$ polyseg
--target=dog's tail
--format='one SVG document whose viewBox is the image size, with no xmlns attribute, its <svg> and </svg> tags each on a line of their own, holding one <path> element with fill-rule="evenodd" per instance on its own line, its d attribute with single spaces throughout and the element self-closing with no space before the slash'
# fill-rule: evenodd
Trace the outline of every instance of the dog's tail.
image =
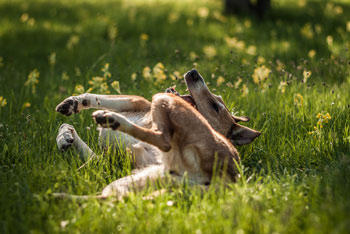
<svg viewBox="0 0 350 234">
<path fill-rule="evenodd" d="M 66 193 L 52 193 L 52 195 L 54 198 L 61 199 L 72 200 L 81 201 L 85 201 L 91 199 L 97 199 L 104 200 L 108 197 L 100 195 L 74 195 Z"/>
</svg>

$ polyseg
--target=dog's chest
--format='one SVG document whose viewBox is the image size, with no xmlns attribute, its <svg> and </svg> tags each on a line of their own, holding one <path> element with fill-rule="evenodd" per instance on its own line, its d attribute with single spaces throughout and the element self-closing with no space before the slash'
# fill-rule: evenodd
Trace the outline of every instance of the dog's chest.
<svg viewBox="0 0 350 234">
<path fill-rule="evenodd" d="M 172 144 L 172 149 L 168 152 L 162 152 L 162 160 L 166 170 L 177 175 L 182 176 L 186 172 L 191 179 L 196 181 L 200 183 L 204 183 L 208 181 L 207 175 L 204 174 L 200 167 L 200 156 L 197 150 L 194 145 L 189 145 L 184 147 L 180 147 L 176 144 Z"/>
</svg>

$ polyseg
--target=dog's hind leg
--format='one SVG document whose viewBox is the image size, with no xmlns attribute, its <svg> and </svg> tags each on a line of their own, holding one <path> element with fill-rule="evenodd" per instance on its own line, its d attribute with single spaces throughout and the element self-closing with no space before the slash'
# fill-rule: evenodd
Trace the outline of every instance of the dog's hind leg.
<svg viewBox="0 0 350 234">
<path fill-rule="evenodd" d="M 120 200 L 131 192 L 140 190 L 148 186 L 155 186 L 157 181 L 161 182 L 161 180 L 168 178 L 165 173 L 163 165 L 153 165 L 139 170 L 135 170 L 132 175 L 121 178 L 111 183 L 105 187 L 100 195 L 75 195 L 64 193 L 52 193 L 53 197 L 61 199 L 66 199 L 82 201 L 90 199 L 98 199 L 115 198 L 118 200 Z"/>
<path fill-rule="evenodd" d="M 81 140 L 81 139 L 76 132 L 76 131 L 72 125 L 66 124 L 65 123 L 60 126 L 58 134 L 56 140 L 58 148 L 62 151 L 65 151 L 72 147 L 74 147 L 78 152 L 82 160 L 86 161 L 91 158 L 96 156 L 94 152 L 89 148 L 85 142 Z"/>
<path fill-rule="evenodd" d="M 131 175 L 119 179 L 111 183 L 104 188 L 102 192 L 101 197 L 106 197 L 115 196 L 119 199 L 125 196 L 130 192 L 142 189 L 148 185 L 151 185 L 155 183 L 155 181 L 161 179 L 165 177 L 164 169 L 164 165 L 154 165 L 138 170 Z"/>
<path fill-rule="evenodd" d="M 151 103 L 144 98 L 139 96 L 125 95 L 100 95 L 94 94 L 86 93 L 81 95 L 69 97 L 56 106 L 56 111 L 64 115 L 68 116 L 74 113 L 78 113 L 84 109 L 91 109 L 89 108 L 110 110 L 118 112 L 148 112 L 151 107 Z"/>
</svg>

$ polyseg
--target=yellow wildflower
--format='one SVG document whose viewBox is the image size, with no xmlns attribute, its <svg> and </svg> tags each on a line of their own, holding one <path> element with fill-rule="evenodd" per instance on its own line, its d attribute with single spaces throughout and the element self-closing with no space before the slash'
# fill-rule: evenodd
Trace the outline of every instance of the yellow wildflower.
<svg viewBox="0 0 350 234">
<path fill-rule="evenodd" d="M 246 58 L 242 58 L 241 62 L 243 66 L 244 65 L 249 65 L 250 64 L 248 60 Z"/>
<path fill-rule="evenodd" d="M 320 24 L 316 24 L 315 26 L 315 30 L 317 34 L 321 34 L 322 30 L 322 26 Z"/>
<path fill-rule="evenodd" d="M 350 22 L 349 20 L 346 24 L 346 29 L 349 33 L 350 31 Z"/>
<path fill-rule="evenodd" d="M 339 15 L 343 13 L 343 10 L 341 6 L 336 6 L 334 9 L 334 13 L 337 15 Z"/>
<path fill-rule="evenodd" d="M 220 76 L 217 78 L 217 86 L 220 86 L 224 81 L 225 83 L 225 81 L 224 77 Z"/>
<path fill-rule="evenodd" d="M 95 92 L 103 94 L 108 94 L 110 93 L 107 82 L 105 77 L 100 77 L 96 76 L 98 77 L 94 77 L 88 82 L 91 87 L 89 88 L 87 92 L 92 92 L 90 91 L 95 90 Z"/>
<path fill-rule="evenodd" d="M 210 45 L 209 46 L 205 46 L 203 49 L 204 54 L 209 58 L 211 58 L 215 56 L 216 56 L 217 53 L 215 47 Z"/>
<path fill-rule="evenodd" d="M 294 104 L 298 106 L 303 106 L 303 96 L 299 93 L 297 93 L 294 97 Z"/>
<path fill-rule="evenodd" d="M 7 100 L 1 96 L 0 97 L 0 107 L 5 107 L 7 104 Z"/>
<path fill-rule="evenodd" d="M 24 85 L 26 86 L 30 85 L 32 89 L 32 93 L 35 94 L 36 90 L 36 84 L 40 83 L 39 82 L 38 77 L 39 79 L 40 74 L 37 69 L 35 69 L 29 73 L 28 78 Z"/>
<path fill-rule="evenodd" d="M 119 81 L 113 81 L 111 84 L 112 88 L 118 92 L 119 95 L 121 93 L 120 89 L 120 85 Z"/>
<path fill-rule="evenodd" d="M 150 80 L 152 78 L 151 71 L 150 67 L 149 66 L 145 66 L 147 67 L 144 67 L 143 72 L 143 76 L 146 80 Z"/>
<path fill-rule="evenodd" d="M 156 64 L 153 69 L 153 75 L 156 79 L 157 82 L 161 82 L 166 79 L 166 75 L 164 73 L 164 65 L 160 62 Z"/>
<path fill-rule="evenodd" d="M 187 19 L 186 23 L 188 26 L 192 26 L 194 22 L 193 23 L 193 19 Z"/>
<path fill-rule="evenodd" d="M 247 48 L 246 52 L 247 54 L 255 56 L 253 55 L 256 55 L 256 46 L 252 45 L 251 45 Z"/>
<path fill-rule="evenodd" d="M 300 0 L 298 1 L 298 5 L 301 9 L 302 8 L 306 6 L 306 0 Z"/>
<path fill-rule="evenodd" d="M 265 58 L 261 56 L 258 56 L 257 60 L 257 64 L 260 65 L 265 63 Z"/>
<path fill-rule="evenodd" d="M 237 37 L 231 37 L 233 38 L 227 37 L 225 37 L 225 40 L 228 47 L 237 49 L 238 50 L 243 50 L 245 49 L 245 45 L 244 41 L 239 41 Z"/>
<path fill-rule="evenodd" d="M 193 61 L 197 59 L 198 57 L 198 56 L 195 52 L 191 51 L 189 55 L 191 60 Z"/>
<path fill-rule="evenodd" d="M 183 78 L 182 77 L 180 73 L 181 72 L 175 71 L 173 73 L 169 75 L 172 80 L 175 80 Z"/>
<path fill-rule="evenodd" d="M 313 72 L 309 71 L 304 70 L 303 73 L 303 82 L 306 83 L 309 77 L 310 77 L 312 73 Z"/>
<path fill-rule="evenodd" d="M 250 20 L 248 19 L 247 18 L 244 22 L 244 26 L 247 28 L 250 28 L 252 24 Z"/>
<path fill-rule="evenodd" d="M 328 35 L 326 39 L 328 46 L 332 46 L 333 44 L 333 37 L 330 35 Z"/>
<path fill-rule="evenodd" d="M 173 23 L 177 22 L 180 17 L 178 13 L 176 12 L 172 12 L 168 15 L 168 19 L 169 23 Z"/>
<path fill-rule="evenodd" d="M 277 60 L 276 63 L 277 65 L 276 70 L 280 72 L 281 70 L 285 68 L 285 65 L 279 60 Z"/>
<path fill-rule="evenodd" d="M 316 51 L 315 50 L 311 50 L 308 52 L 308 56 L 311 58 L 312 58 L 316 55 Z"/>
<path fill-rule="evenodd" d="M 260 66 L 254 69 L 254 72 L 252 76 L 253 78 L 254 83 L 258 84 L 266 80 L 268 77 L 271 71 L 271 70 L 264 65 L 263 65 L 261 66 Z"/>
<path fill-rule="evenodd" d="M 79 84 L 78 83 L 75 87 L 74 91 L 74 95 L 77 95 L 85 93 L 83 92 L 85 91 L 83 86 Z"/>
<path fill-rule="evenodd" d="M 77 76 L 81 76 L 81 71 L 79 67 L 75 67 L 74 70 L 75 68 L 75 75 Z"/>
<path fill-rule="evenodd" d="M 219 21 L 223 23 L 227 22 L 227 18 L 223 15 L 222 14 L 220 11 L 216 10 L 213 12 L 213 17 Z"/>
<path fill-rule="evenodd" d="M 27 108 L 31 107 L 31 103 L 27 102 L 26 101 L 23 105 L 23 108 Z"/>
<path fill-rule="evenodd" d="M 142 33 L 140 36 L 141 41 L 147 41 L 149 38 L 148 34 Z"/>
<path fill-rule="evenodd" d="M 33 18 L 29 18 L 29 20 L 27 22 L 29 26 L 34 26 L 35 22 L 35 19 Z"/>
<path fill-rule="evenodd" d="M 316 116 L 317 119 L 318 117 L 317 126 L 314 126 L 314 128 L 315 130 L 319 128 L 320 129 L 322 129 L 325 123 L 326 124 L 327 124 L 331 118 L 330 114 L 327 112 L 326 114 L 322 114 L 325 112 L 322 113 L 318 113 Z"/>
<path fill-rule="evenodd" d="M 70 48 L 70 50 L 75 46 L 78 44 L 80 39 L 78 35 L 72 35 L 69 39 L 66 45 L 69 50 Z"/>
<path fill-rule="evenodd" d="M 278 89 L 281 90 L 282 93 L 284 93 L 287 85 L 287 82 L 283 81 L 281 81 L 279 85 Z"/>
<path fill-rule="evenodd" d="M 243 79 L 239 77 L 235 83 L 234 86 L 236 89 L 238 88 L 243 80 Z"/>
<path fill-rule="evenodd" d="M 199 9 L 198 7 L 197 13 L 200 18 L 206 19 L 208 17 L 209 13 L 209 9 L 206 7 L 200 7 Z"/>
<path fill-rule="evenodd" d="M 111 77 L 111 73 L 109 71 L 109 63 L 106 63 L 101 70 L 103 73 L 103 77 L 106 78 L 110 78 Z"/>
<path fill-rule="evenodd" d="M 227 87 L 232 88 L 235 86 L 230 82 L 227 82 L 226 85 Z"/>
<path fill-rule="evenodd" d="M 63 72 L 61 76 L 62 80 L 69 80 L 69 77 L 67 73 L 65 72 Z"/>
<path fill-rule="evenodd" d="M 27 22 L 29 18 L 29 14 L 27 13 L 23 13 L 20 18 L 20 21 L 23 23 Z"/>
<path fill-rule="evenodd" d="M 247 95 L 249 92 L 249 90 L 245 84 L 243 84 L 241 91 L 243 97 Z"/>
<path fill-rule="evenodd" d="M 136 73 L 132 73 L 131 76 L 131 80 L 134 81 L 136 80 L 137 76 L 137 74 Z"/>
<path fill-rule="evenodd" d="M 288 51 L 290 48 L 290 43 L 287 41 L 283 41 L 281 44 L 281 46 L 284 51 Z"/>
<path fill-rule="evenodd" d="M 115 40 L 116 36 L 117 38 L 118 31 L 117 27 L 113 25 L 110 25 L 108 28 L 108 37 L 111 41 Z"/>
<path fill-rule="evenodd" d="M 53 66 L 55 65 L 56 61 L 56 53 L 54 52 L 52 52 L 49 56 L 48 58 L 49 62 L 50 65 Z"/>
<path fill-rule="evenodd" d="M 314 35 L 312 28 L 310 23 L 306 23 L 301 29 L 300 31 L 303 36 L 309 39 L 312 39 Z"/>
</svg>

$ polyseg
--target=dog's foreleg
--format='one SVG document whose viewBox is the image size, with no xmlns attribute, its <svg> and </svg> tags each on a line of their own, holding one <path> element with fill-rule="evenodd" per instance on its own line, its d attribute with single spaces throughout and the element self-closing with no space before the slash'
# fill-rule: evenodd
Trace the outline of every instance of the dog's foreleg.
<svg viewBox="0 0 350 234">
<path fill-rule="evenodd" d="M 120 114 L 109 111 L 105 111 L 99 110 L 101 111 L 95 111 L 92 116 L 98 124 L 105 128 L 111 128 L 115 130 L 121 131 L 130 135 L 144 142 L 148 143 L 157 147 L 164 152 L 168 152 L 171 148 L 171 142 L 170 144 L 171 137 L 170 133 L 166 128 L 160 129 L 158 128 L 157 130 L 145 128 L 137 125 L 133 123 L 126 118 Z"/>
<path fill-rule="evenodd" d="M 91 109 L 89 108 L 110 110 L 117 112 L 146 112 L 150 110 L 151 104 L 149 101 L 144 98 L 139 96 L 125 95 L 102 95 L 86 93 L 81 95 L 68 97 L 63 101 L 56 107 L 56 111 L 64 115 L 68 116 L 74 113 L 78 113 L 84 109 Z"/>
<path fill-rule="evenodd" d="M 56 140 L 58 148 L 62 151 L 65 151 L 73 146 L 78 152 L 82 160 L 86 161 L 91 158 L 96 156 L 94 152 L 89 148 L 85 142 L 81 140 L 81 139 L 72 125 L 66 124 L 62 124 L 59 129 L 59 132 L 57 137 Z"/>
</svg>

